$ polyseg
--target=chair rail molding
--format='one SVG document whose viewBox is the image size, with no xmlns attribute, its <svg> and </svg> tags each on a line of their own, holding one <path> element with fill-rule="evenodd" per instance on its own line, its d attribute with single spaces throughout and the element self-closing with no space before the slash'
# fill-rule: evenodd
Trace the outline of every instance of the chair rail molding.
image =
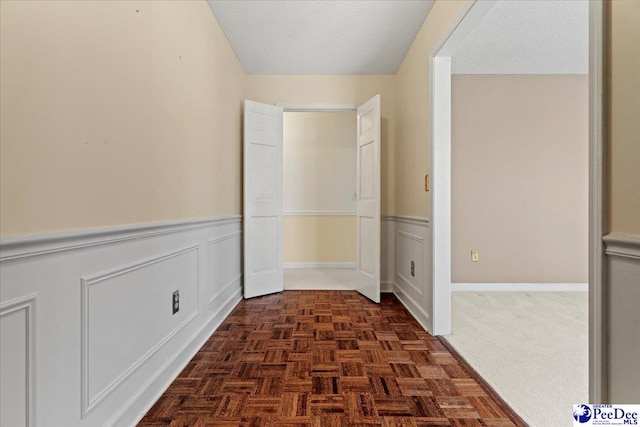
<svg viewBox="0 0 640 427">
<path fill-rule="evenodd" d="M 605 242 L 605 253 L 609 256 L 614 256 L 638 260 L 640 260 L 640 236 L 620 233 L 610 233 L 603 237 L 603 241 Z"/>
<path fill-rule="evenodd" d="M 129 240 L 155 236 L 212 226 L 240 222 L 243 217 L 239 215 L 226 216 L 172 221 L 144 224 L 139 224 L 83 230 L 75 230 L 62 232 L 37 234 L 0 238 L 0 263 L 4 263 L 9 261 L 60 252 L 86 248 L 93 246 L 115 243 Z"/>
</svg>

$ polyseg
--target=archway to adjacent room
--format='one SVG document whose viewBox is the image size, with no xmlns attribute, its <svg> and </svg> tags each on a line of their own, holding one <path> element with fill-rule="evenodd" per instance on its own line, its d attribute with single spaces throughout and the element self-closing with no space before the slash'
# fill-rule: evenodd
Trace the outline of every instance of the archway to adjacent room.
<svg viewBox="0 0 640 427">
<path fill-rule="evenodd" d="M 431 169 L 432 183 L 431 202 L 433 289 L 432 332 L 436 335 L 446 335 L 451 333 L 451 56 L 496 2 L 471 0 L 432 53 L 430 102 L 431 108 Z M 603 351 L 602 254 L 603 207 L 602 150 L 602 88 L 603 84 L 602 59 L 603 43 L 602 39 L 603 5 L 601 1 L 594 1 L 589 4 L 589 102 L 589 232 L 589 401 L 600 402 L 606 387 L 602 380 L 606 365 Z"/>
</svg>

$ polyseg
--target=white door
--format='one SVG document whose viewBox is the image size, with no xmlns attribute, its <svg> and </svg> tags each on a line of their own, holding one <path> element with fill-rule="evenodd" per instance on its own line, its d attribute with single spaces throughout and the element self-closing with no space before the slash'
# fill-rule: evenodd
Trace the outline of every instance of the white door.
<svg viewBox="0 0 640 427">
<path fill-rule="evenodd" d="M 357 140 L 358 144 L 357 159 L 357 268 L 357 290 L 364 295 L 375 302 L 380 303 L 380 237 L 381 233 L 380 214 L 380 206 L 381 202 L 380 193 L 380 156 L 381 152 L 380 125 L 380 95 L 376 96 L 357 108 Z"/>
<path fill-rule="evenodd" d="M 282 291 L 284 283 L 282 250 L 283 180 L 283 108 L 262 104 L 245 99 L 244 114 L 244 199 L 243 230 L 244 248 L 244 298 L 250 298 Z"/>
</svg>

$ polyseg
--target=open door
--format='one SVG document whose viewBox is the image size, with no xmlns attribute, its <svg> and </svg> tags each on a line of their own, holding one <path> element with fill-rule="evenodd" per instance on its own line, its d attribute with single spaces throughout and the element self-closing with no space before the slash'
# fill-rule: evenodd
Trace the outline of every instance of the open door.
<svg viewBox="0 0 640 427">
<path fill-rule="evenodd" d="M 282 253 L 283 213 L 283 108 L 262 104 L 245 99 L 244 112 L 244 165 L 243 178 L 244 196 L 243 200 L 244 210 L 243 214 L 244 268 L 244 298 L 250 298 L 282 291 L 284 282 Z"/>
<path fill-rule="evenodd" d="M 357 109 L 357 229 L 357 291 L 377 303 L 380 303 L 380 237 L 381 233 L 380 214 L 381 199 L 380 194 L 380 178 L 381 174 L 380 165 L 381 144 L 380 133 L 380 96 L 376 95 Z"/>
</svg>

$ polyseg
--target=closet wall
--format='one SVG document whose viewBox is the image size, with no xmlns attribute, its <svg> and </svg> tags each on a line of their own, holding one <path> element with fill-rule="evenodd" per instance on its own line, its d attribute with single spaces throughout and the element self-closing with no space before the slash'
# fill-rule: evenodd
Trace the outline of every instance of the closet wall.
<svg viewBox="0 0 640 427">
<path fill-rule="evenodd" d="M 284 228 L 283 244 L 285 266 L 314 266 L 319 263 L 352 264 L 356 262 L 356 203 L 355 199 L 356 185 L 356 111 L 335 112 L 285 112 L 284 119 Z"/>
</svg>

